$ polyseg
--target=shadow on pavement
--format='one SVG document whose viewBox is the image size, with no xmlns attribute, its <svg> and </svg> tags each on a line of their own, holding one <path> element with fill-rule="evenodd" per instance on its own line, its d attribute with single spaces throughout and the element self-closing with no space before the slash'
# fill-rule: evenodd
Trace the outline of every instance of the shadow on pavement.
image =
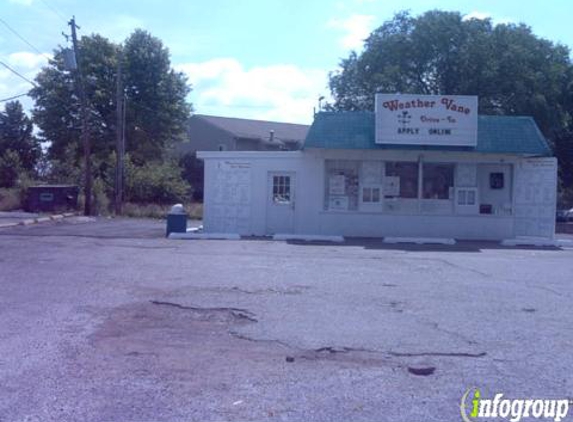
<svg viewBox="0 0 573 422">
<path fill-rule="evenodd" d="M 418 252 L 472 252 L 479 253 L 485 250 L 501 249 L 506 250 L 511 249 L 528 250 L 559 251 L 563 249 L 559 247 L 510 246 L 502 246 L 498 241 L 459 241 L 454 245 L 432 244 L 399 243 L 395 244 L 384 243 L 382 238 L 364 238 L 352 237 L 347 239 L 342 243 L 303 241 L 289 241 L 286 243 L 302 246 L 315 246 L 319 245 L 330 246 L 345 246 L 360 247 L 371 250 L 394 250 Z"/>
</svg>

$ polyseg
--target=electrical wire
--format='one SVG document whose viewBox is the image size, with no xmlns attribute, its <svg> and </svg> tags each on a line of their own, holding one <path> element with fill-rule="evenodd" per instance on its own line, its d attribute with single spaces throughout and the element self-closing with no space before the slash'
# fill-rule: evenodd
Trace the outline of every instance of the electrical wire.
<svg viewBox="0 0 573 422">
<path fill-rule="evenodd" d="M 22 94 L 21 94 L 6 98 L 2 99 L 0 99 L 0 103 L 10 101 L 24 96 L 28 96 L 30 94 L 28 93 L 24 93 Z"/>
<path fill-rule="evenodd" d="M 36 83 L 27 78 L 12 68 L 4 62 L 0 60 L 0 64 L 2 65 L 10 71 L 35 87 L 37 87 Z"/>
<path fill-rule="evenodd" d="M 48 56 L 42 52 L 40 50 L 27 40 L 8 24 L 4 19 L 0 18 L 0 23 L 1 23 L 10 31 L 26 44 L 36 52 L 44 57 L 50 62 L 53 60 Z"/>
<path fill-rule="evenodd" d="M 57 16 L 67 24 L 68 24 L 68 20 L 56 9 L 50 5 L 47 1 L 43 0 L 41 0 L 42 3 Z"/>
</svg>

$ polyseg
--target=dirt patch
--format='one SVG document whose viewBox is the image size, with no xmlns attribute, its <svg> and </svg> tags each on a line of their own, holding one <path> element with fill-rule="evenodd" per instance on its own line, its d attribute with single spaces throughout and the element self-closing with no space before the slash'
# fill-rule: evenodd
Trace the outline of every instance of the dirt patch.
<svg viewBox="0 0 573 422">
<path fill-rule="evenodd" d="M 114 421 L 112 412 L 128 408 L 134 403 L 142 403 L 142 395 L 149 394 L 148 405 L 152 408 L 169 409 L 170 405 L 160 400 L 169 397 L 169 401 L 182 403 L 190 401 L 190 397 L 203 397 L 204 393 L 218 397 L 225 396 L 249 380 L 262 376 L 279 379 L 284 376 L 285 358 L 290 350 L 282 344 L 247 342 L 234 336 L 230 331 L 255 322 L 255 316 L 247 310 L 231 308 L 197 308 L 170 302 L 144 302 L 112 309 L 89 339 L 90 350 L 82 354 L 74 366 L 84 369 L 83 375 L 101 387 L 96 392 L 101 395 L 106 408 L 103 415 Z M 221 419 L 225 419 L 226 409 L 221 409 Z M 84 372 L 89 367 L 89 374 Z"/>
</svg>

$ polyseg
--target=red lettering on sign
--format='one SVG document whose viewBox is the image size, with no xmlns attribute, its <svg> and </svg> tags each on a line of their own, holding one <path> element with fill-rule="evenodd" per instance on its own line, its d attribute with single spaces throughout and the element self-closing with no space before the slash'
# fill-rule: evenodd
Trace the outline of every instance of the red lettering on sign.
<svg viewBox="0 0 573 422">
<path fill-rule="evenodd" d="M 433 101 L 425 101 L 418 99 L 410 101 L 400 102 L 399 100 L 395 99 L 396 100 L 386 101 L 382 103 L 383 107 L 392 111 L 413 108 L 433 108 L 437 102 Z"/>
<path fill-rule="evenodd" d="M 465 114 L 469 114 L 471 110 L 469 108 L 456 104 L 453 99 L 452 99 L 446 97 L 442 98 L 441 103 L 445 106 L 447 110 L 449 110 Z"/>
</svg>

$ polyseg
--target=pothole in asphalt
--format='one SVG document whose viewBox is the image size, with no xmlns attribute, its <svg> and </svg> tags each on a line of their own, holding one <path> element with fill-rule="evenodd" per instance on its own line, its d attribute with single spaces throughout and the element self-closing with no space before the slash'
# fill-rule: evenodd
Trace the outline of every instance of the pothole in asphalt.
<svg viewBox="0 0 573 422">
<path fill-rule="evenodd" d="M 414 375 L 421 376 L 427 376 L 431 375 L 435 372 L 436 368 L 432 366 L 421 366 L 417 367 L 409 366 L 407 367 L 408 372 Z"/>
<path fill-rule="evenodd" d="M 255 315 L 251 312 L 245 309 L 229 307 L 224 307 L 204 308 L 184 305 L 173 302 L 152 300 L 149 302 L 156 305 L 171 307 L 182 310 L 189 311 L 190 315 L 191 316 L 200 321 L 223 322 L 227 323 L 232 322 L 240 322 L 244 321 L 253 322 L 257 322 Z"/>
<path fill-rule="evenodd" d="M 94 356 L 106 356 L 106 365 L 112 361 L 111 370 L 123 371 L 151 367 L 155 367 L 158 372 L 172 374 L 176 372 L 188 381 L 192 377 L 194 381 L 198 375 L 211 376 L 211 371 L 218 371 L 222 379 L 235 372 L 248 374 L 251 367 L 264 372 L 282 371 L 282 365 L 310 368 L 323 368 L 327 365 L 352 368 L 375 368 L 388 367 L 406 369 L 408 373 L 418 376 L 428 376 L 434 374 L 436 367 L 430 363 L 406 363 L 405 360 L 433 357 L 446 358 L 482 358 L 486 352 L 473 353 L 461 351 L 451 352 L 439 351 L 407 352 L 385 351 L 330 345 L 312 349 L 300 348 L 279 340 L 251 338 L 236 328 L 258 322 L 256 315 L 247 309 L 231 307 L 198 307 L 169 301 L 153 300 L 122 306 L 105 312 L 105 319 L 89 338 Z"/>
</svg>

